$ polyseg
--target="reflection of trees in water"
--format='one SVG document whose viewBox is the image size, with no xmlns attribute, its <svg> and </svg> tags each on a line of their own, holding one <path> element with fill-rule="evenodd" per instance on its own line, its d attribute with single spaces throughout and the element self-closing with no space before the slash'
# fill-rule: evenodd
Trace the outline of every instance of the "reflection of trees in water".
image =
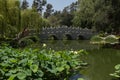
<svg viewBox="0 0 120 80">
<path fill-rule="evenodd" d="M 63 36 L 63 40 L 72 40 L 72 36 L 70 34 L 66 34 Z"/>
<path fill-rule="evenodd" d="M 111 80 L 111 77 L 108 75 L 113 72 L 114 72 L 114 66 L 119 63 L 120 63 L 119 58 L 120 60 L 120 56 L 117 55 L 117 53 L 120 53 L 120 50 L 110 49 L 98 49 L 100 50 L 95 49 L 93 50 L 89 50 L 89 52 L 88 50 L 89 54 L 84 56 L 86 57 L 87 55 L 87 58 L 82 58 L 85 59 L 86 62 L 90 64 L 91 65 L 87 68 L 89 69 L 86 69 L 85 74 L 89 79 L 90 80 Z"/>
<path fill-rule="evenodd" d="M 50 35 L 48 38 L 48 40 L 58 40 L 58 38 L 54 35 Z"/>
<path fill-rule="evenodd" d="M 89 44 L 89 40 L 77 40 L 78 44 L 84 43 L 85 44 Z"/>
<path fill-rule="evenodd" d="M 83 41 L 79 40 L 49 40 L 45 42 L 47 44 L 47 48 L 48 47 L 55 50 L 57 49 L 58 50 L 75 50 L 86 49 L 90 50 L 88 49 L 93 49 L 98 48 L 98 46 L 89 44 L 89 41 L 85 41 L 81 40 Z"/>
<path fill-rule="evenodd" d="M 48 43 L 52 45 L 57 44 L 59 42 L 55 40 L 49 40 Z"/>
<path fill-rule="evenodd" d="M 83 36 L 79 35 L 78 34 L 77 40 L 84 40 L 85 38 Z"/>
<path fill-rule="evenodd" d="M 72 41 L 68 40 L 63 40 L 62 44 L 66 45 L 70 45 Z"/>
</svg>

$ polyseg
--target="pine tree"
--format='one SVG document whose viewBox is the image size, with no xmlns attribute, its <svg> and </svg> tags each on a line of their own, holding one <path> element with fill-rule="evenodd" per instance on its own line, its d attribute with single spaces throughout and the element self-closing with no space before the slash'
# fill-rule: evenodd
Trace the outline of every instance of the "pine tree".
<svg viewBox="0 0 120 80">
<path fill-rule="evenodd" d="M 49 17 L 54 10 L 51 8 L 53 8 L 52 4 L 47 4 L 46 8 L 46 12 L 44 13 L 44 17 L 47 18 Z"/>
<path fill-rule="evenodd" d="M 27 0 L 23 0 L 21 8 L 23 10 L 28 8 L 29 7 L 28 4 Z"/>
<path fill-rule="evenodd" d="M 46 6 L 44 5 L 48 2 L 45 0 L 33 0 L 32 8 L 36 10 L 41 14 L 42 14 L 43 6 Z"/>
</svg>

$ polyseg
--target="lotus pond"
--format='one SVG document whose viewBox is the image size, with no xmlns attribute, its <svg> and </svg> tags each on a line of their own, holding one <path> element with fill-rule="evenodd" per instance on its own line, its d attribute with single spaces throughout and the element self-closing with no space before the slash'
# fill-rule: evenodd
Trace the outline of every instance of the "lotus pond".
<svg viewBox="0 0 120 80">
<path fill-rule="evenodd" d="M 8 46 L 0 46 L 0 80 L 68 80 L 72 74 L 76 73 L 76 70 L 84 68 L 82 67 L 87 65 L 85 63 L 79 59 L 80 55 L 85 54 L 87 54 L 88 53 L 83 50 L 75 51 L 56 51 L 49 49 L 48 51 L 47 49 L 43 47 L 42 50 L 38 49 L 33 49 L 29 48 L 23 49 L 15 49 Z"/>
<path fill-rule="evenodd" d="M 120 50 L 107 48 L 100 48 L 100 45 L 92 45 L 88 42 L 90 41 L 44 41 L 43 43 L 29 46 L 30 47 L 35 48 L 37 48 L 35 47 L 40 48 L 44 42 L 47 46 L 46 48 L 50 49 L 59 50 L 77 50 L 84 49 L 90 54 L 83 56 L 82 55 L 82 60 L 88 63 L 89 64 L 86 68 L 81 71 L 81 74 L 84 76 L 85 80 L 112 80 L 113 76 L 112 78 L 109 74 L 114 72 L 115 71 L 114 66 L 120 63 Z"/>
</svg>

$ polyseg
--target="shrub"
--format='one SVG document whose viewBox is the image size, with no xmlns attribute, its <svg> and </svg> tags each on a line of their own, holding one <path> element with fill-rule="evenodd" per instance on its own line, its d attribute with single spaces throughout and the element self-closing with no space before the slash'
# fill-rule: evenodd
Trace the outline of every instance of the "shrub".
<svg viewBox="0 0 120 80">
<path fill-rule="evenodd" d="M 103 41 L 104 40 L 103 37 L 101 37 L 97 35 L 98 36 L 93 36 L 91 39 L 91 43 L 94 44 L 101 44 Z"/>
<path fill-rule="evenodd" d="M 114 35 L 110 35 L 105 38 L 106 43 L 113 44 L 115 44 L 119 42 L 117 37 Z"/>
<path fill-rule="evenodd" d="M 35 43 L 39 41 L 39 38 L 36 36 L 28 36 L 24 37 L 18 40 L 12 40 L 9 42 L 11 46 L 15 48 L 28 46 Z"/>
<path fill-rule="evenodd" d="M 118 38 L 114 35 L 110 35 L 103 37 L 96 35 L 98 36 L 93 36 L 91 39 L 91 43 L 94 44 L 118 44 L 119 42 Z"/>
</svg>

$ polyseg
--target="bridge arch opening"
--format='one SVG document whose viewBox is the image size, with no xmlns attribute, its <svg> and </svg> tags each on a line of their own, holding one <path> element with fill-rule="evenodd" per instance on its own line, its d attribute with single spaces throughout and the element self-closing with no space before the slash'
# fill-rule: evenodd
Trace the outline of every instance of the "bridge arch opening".
<svg viewBox="0 0 120 80">
<path fill-rule="evenodd" d="M 69 34 L 65 34 L 63 38 L 63 40 L 72 40 L 72 36 Z"/>
<path fill-rule="evenodd" d="M 77 38 L 77 40 L 84 40 L 85 39 L 84 36 L 80 35 L 78 35 Z"/>
<path fill-rule="evenodd" d="M 58 40 L 57 36 L 55 35 L 49 35 L 48 39 L 51 40 Z"/>
</svg>

